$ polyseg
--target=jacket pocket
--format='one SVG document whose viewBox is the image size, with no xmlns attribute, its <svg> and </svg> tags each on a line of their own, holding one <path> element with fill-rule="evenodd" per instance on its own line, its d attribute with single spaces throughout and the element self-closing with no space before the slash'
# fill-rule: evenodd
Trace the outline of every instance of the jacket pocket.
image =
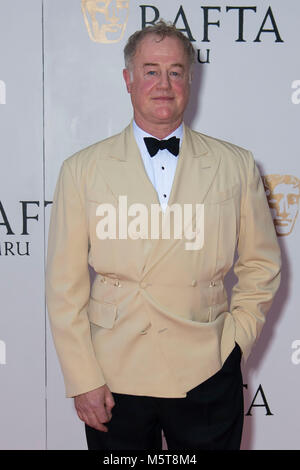
<svg viewBox="0 0 300 470">
<path fill-rule="evenodd" d="M 211 194 L 209 194 L 204 202 L 204 204 L 220 204 L 226 201 L 235 197 L 239 192 L 240 188 L 239 184 L 235 184 L 235 185 L 225 190 L 226 191 L 216 192 L 211 190 Z"/>
<path fill-rule="evenodd" d="M 113 328 L 115 321 L 117 313 L 117 307 L 115 304 L 104 302 L 99 302 L 92 298 L 90 298 L 88 309 L 88 315 L 90 322 L 102 327 L 109 329 Z"/>
</svg>

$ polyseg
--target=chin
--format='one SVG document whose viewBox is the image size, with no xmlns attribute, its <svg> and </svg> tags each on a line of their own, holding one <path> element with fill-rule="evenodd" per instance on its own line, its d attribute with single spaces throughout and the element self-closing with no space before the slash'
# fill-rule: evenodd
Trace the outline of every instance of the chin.
<svg viewBox="0 0 300 470">
<path fill-rule="evenodd" d="M 178 117 L 173 113 L 169 111 L 171 110 L 162 110 L 160 111 L 155 113 L 155 116 L 157 120 L 167 121 L 173 122 Z"/>
</svg>

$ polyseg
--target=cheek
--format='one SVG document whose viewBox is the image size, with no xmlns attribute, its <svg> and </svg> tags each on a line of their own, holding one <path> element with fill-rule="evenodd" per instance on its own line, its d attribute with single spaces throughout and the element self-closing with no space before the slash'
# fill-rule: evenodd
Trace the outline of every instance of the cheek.
<svg viewBox="0 0 300 470">
<path fill-rule="evenodd" d="M 154 85 L 152 82 L 153 81 L 147 80 L 149 81 L 144 81 L 140 83 L 134 88 L 133 93 L 136 98 L 136 100 L 141 101 L 145 100 L 147 97 L 151 92 Z"/>
<path fill-rule="evenodd" d="M 186 85 L 182 84 L 176 84 L 176 82 L 173 86 L 173 89 L 177 97 L 184 101 L 184 102 L 188 100 L 189 94 L 189 89 Z"/>
<path fill-rule="evenodd" d="M 298 207 L 294 204 L 289 206 L 289 210 L 290 214 L 294 217 L 297 215 L 298 211 Z"/>
</svg>

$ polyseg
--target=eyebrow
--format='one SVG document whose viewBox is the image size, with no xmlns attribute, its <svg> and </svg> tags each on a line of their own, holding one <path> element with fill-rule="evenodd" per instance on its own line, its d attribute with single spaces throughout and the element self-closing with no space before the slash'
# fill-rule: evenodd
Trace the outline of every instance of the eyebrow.
<svg viewBox="0 0 300 470">
<path fill-rule="evenodd" d="M 179 67 L 183 69 L 184 68 L 183 64 L 179 63 L 175 63 L 170 65 L 173 67 Z"/>
<path fill-rule="evenodd" d="M 152 66 L 158 66 L 158 64 L 156 63 L 145 63 L 144 62 L 143 67 Z"/>
<path fill-rule="evenodd" d="M 159 64 L 157 63 L 145 63 L 144 62 L 143 67 L 152 66 L 159 66 Z M 179 63 L 178 63 L 171 64 L 171 67 L 179 67 L 183 69 L 185 67 L 181 64 Z"/>
</svg>

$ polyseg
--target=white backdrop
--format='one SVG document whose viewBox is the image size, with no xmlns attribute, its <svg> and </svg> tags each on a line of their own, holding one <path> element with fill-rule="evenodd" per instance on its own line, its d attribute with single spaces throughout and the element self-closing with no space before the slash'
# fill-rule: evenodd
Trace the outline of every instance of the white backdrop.
<svg viewBox="0 0 300 470">
<path fill-rule="evenodd" d="M 262 175 L 272 175 L 273 194 L 270 204 L 282 250 L 283 262 L 282 283 L 262 334 L 244 370 L 245 425 L 242 449 L 300 449 L 299 372 L 300 368 L 299 293 L 300 268 L 299 245 L 300 223 L 298 219 L 300 166 L 299 140 L 300 88 L 299 28 L 300 4 L 298 0 L 262 0 L 250 3 L 244 0 L 217 1 L 187 0 L 152 0 L 148 3 L 133 0 L 123 1 L 124 26 L 120 35 L 105 32 L 103 14 L 97 13 L 98 31 L 92 25 L 90 16 L 81 5 L 81 0 L 0 0 L 0 123 L 1 127 L 0 218 L 0 271 L 1 275 L 0 354 L 0 449 L 86 449 L 84 429 L 74 410 L 72 399 L 66 399 L 62 377 L 48 324 L 44 296 L 44 274 L 48 224 L 54 188 L 62 161 L 78 150 L 119 131 L 128 123 L 132 115 L 131 104 L 122 79 L 123 49 L 129 34 L 159 17 L 173 22 L 189 36 L 198 52 L 190 106 L 186 114 L 186 122 L 196 130 L 237 144 L 253 151 Z M 228 286 L 234 281 L 229 275 Z"/>
</svg>

